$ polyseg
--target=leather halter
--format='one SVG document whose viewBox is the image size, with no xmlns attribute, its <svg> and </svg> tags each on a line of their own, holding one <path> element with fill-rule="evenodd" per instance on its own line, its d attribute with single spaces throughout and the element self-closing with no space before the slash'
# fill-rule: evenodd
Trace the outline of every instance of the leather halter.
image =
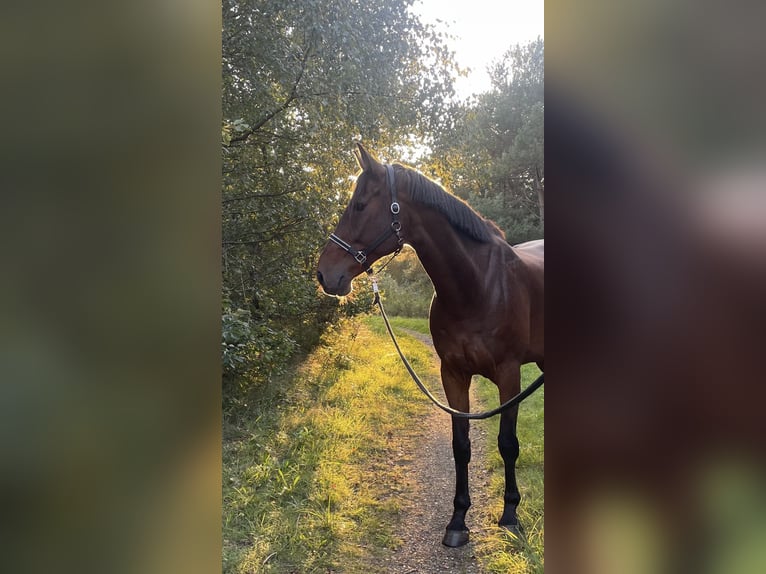
<svg viewBox="0 0 766 574">
<path fill-rule="evenodd" d="M 404 241 L 401 235 L 401 224 L 399 220 L 400 205 L 397 200 L 397 194 L 395 182 L 395 178 L 393 166 L 386 164 L 385 166 L 386 170 L 387 184 L 391 197 L 390 211 L 392 215 L 392 220 L 390 226 L 374 241 L 364 249 L 358 250 L 354 250 L 352 246 L 334 233 L 329 236 L 329 240 L 351 255 L 362 266 L 363 270 L 369 273 L 371 270 L 370 266 L 366 263 L 368 256 L 391 236 L 396 235 L 398 242 L 398 246 L 395 252 L 396 255 L 401 249 Z"/>
</svg>

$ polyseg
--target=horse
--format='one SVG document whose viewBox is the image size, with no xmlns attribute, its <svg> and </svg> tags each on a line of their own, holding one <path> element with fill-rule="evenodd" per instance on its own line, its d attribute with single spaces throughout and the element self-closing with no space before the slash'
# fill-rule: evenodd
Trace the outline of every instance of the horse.
<svg viewBox="0 0 766 574">
<path fill-rule="evenodd" d="M 400 164 L 382 164 L 358 142 L 355 154 L 360 169 L 352 196 L 318 262 L 317 279 L 326 295 L 345 296 L 351 292 L 353 278 L 369 270 L 375 261 L 399 250 L 405 243 L 413 248 L 432 282 L 435 290 L 429 313 L 429 324 L 434 347 L 441 361 L 441 382 L 450 407 L 462 412 L 469 412 L 469 389 L 473 375 L 483 375 L 497 386 L 502 404 L 520 391 L 520 365 L 534 361 L 543 371 L 544 337 L 544 243 L 538 240 L 511 246 L 500 229 L 491 221 L 482 217 L 467 204 L 418 171 Z M 442 543 L 451 548 L 468 543 L 469 531 L 464 519 L 471 504 L 468 482 L 468 467 L 471 457 L 468 419 L 452 415 L 452 444 L 456 474 L 454 506 Z M 522 534 L 516 509 L 521 499 L 516 481 L 515 467 L 519 452 L 516 426 L 518 409 L 517 405 L 502 412 L 498 437 L 498 447 L 505 466 L 504 508 L 498 525 L 518 535 Z"/>
</svg>

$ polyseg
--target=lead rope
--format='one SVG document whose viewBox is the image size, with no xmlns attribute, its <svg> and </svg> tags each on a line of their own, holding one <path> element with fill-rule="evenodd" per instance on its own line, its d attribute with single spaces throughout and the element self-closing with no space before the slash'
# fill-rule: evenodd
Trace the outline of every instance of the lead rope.
<svg viewBox="0 0 766 574">
<path fill-rule="evenodd" d="M 479 413 L 468 413 L 456 410 L 438 401 L 420 380 L 401 350 L 383 306 L 375 274 L 369 268 L 368 273 L 371 278 L 374 296 L 374 302 L 379 308 L 388 332 L 403 363 L 409 374 L 420 389 L 436 406 L 454 417 L 476 420 L 486 419 L 496 415 L 518 404 L 524 400 L 545 383 L 543 373 L 525 389 L 495 409 Z"/>
</svg>

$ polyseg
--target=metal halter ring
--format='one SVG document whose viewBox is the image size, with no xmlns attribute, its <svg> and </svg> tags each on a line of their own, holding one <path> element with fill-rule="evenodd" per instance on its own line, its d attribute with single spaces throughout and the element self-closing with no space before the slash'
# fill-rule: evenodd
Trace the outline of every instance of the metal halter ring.
<svg viewBox="0 0 766 574">
<path fill-rule="evenodd" d="M 400 206 L 398 202 L 393 202 L 390 207 L 392 214 L 396 215 L 399 214 L 400 210 Z"/>
</svg>

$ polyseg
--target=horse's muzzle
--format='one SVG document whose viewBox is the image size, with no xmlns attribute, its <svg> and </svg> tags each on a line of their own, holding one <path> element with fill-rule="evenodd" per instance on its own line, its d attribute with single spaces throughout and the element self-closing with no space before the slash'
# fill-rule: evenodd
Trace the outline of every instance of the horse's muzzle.
<svg viewBox="0 0 766 574">
<path fill-rule="evenodd" d="M 321 271 L 317 271 L 317 279 L 325 294 L 333 296 L 344 296 L 349 294 L 351 290 L 351 284 L 345 282 L 346 276 L 345 274 L 341 275 L 333 285 L 331 280 L 329 284 L 327 280 Z"/>
</svg>

